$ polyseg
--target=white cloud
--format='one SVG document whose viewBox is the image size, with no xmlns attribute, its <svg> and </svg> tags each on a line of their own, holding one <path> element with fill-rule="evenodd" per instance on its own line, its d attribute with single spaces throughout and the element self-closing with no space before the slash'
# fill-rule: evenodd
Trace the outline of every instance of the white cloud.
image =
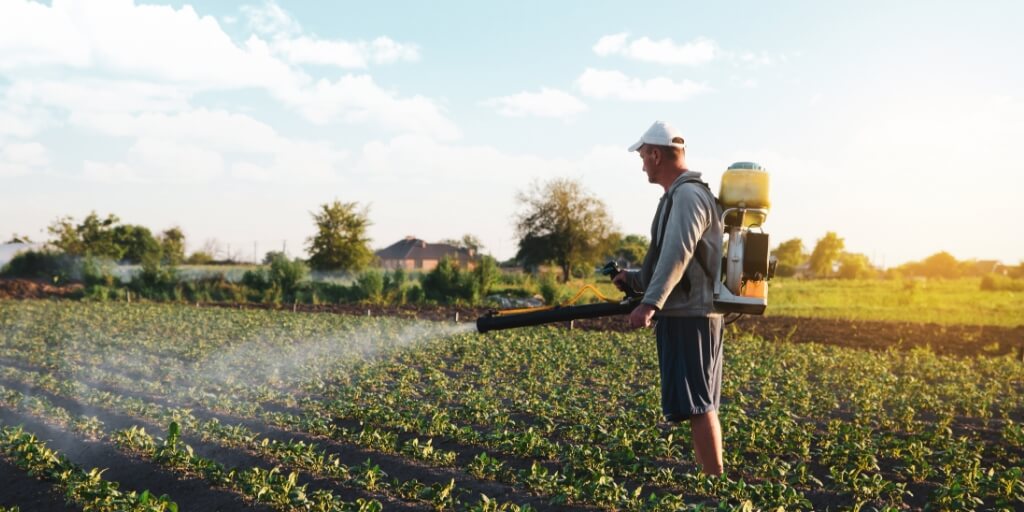
<svg viewBox="0 0 1024 512">
<path fill-rule="evenodd" d="M 131 167 L 123 163 L 106 163 L 87 160 L 83 163 L 83 176 L 89 180 L 105 183 L 121 183 L 140 182 L 144 181 Z"/>
<path fill-rule="evenodd" d="M 0 68 L 15 87 L 22 84 L 17 97 L 72 110 L 96 111 L 99 105 L 122 111 L 180 110 L 199 92 L 259 88 L 318 123 L 335 121 L 378 123 L 386 129 L 457 136 L 457 130 L 433 100 L 420 96 L 405 97 L 382 88 L 366 75 L 348 75 L 329 85 L 315 81 L 296 65 L 311 62 L 360 65 L 360 61 L 387 62 L 418 59 L 418 49 L 383 37 L 370 42 L 321 41 L 298 32 L 302 27 L 266 22 L 277 34 L 269 42 L 254 34 L 238 45 L 222 30 L 215 17 L 198 15 L 190 5 L 177 9 L 168 6 L 136 5 L 131 1 L 58 0 L 51 6 L 17 1 L 0 4 Z M 66 78 L 60 82 L 39 82 L 35 70 L 42 66 L 59 70 Z M 101 80 L 76 76 L 75 69 L 92 76 L 105 75 L 113 78 Z M 299 41 L 294 48 L 286 46 L 288 41 Z M 45 85 L 46 89 L 35 91 L 35 85 Z M 293 61 L 279 54 L 290 53 Z"/>
<path fill-rule="evenodd" d="M 310 88 L 285 97 L 284 101 L 295 106 L 303 115 L 313 122 L 322 124 L 338 118 L 351 123 L 371 122 L 402 131 L 430 134 L 443 139 L 452 139 L 460 136 L 460 132 L 456 125 L 446 117 L 439 106 L 431 100 L 422 96 L 400 97 L 379 87 L 370 75 L 346 75 L 335 81 L 320 80 Z"/>
<path fill-rule="evenodd" d="M 49 163 L 48 152 L 44 146 L 36 142 L 16 142 L 3 144 L 0 140 L 0 177 L 18 176 L 28 174 L 45 166 Z"/>
<path fill-rule="evenodd" d="M 389 63 L 397 61 L 418 61 L 420 57 L 418 46 L 409 44 L 398 43 L 387 37 L 383 36 L 377 38 L 369 45 L 374 61 L 378 63 Z"/>
<path fill-rule="evenodd" d="M 577 85 L 583 94 L 589 97 L 601 99 L 616 99 L 628 101 L 658 101 L 675 102 L 684 101 L 698 94 L 710 91 L 709 87 L 704 84 L 688 80 L 676 81 L 669 78 L 660 77 L 644 80 L 629 77 L 622 72 L 611 70 L 600 70 L 589 68 L 577 79 Z"/>
<path fill-rule="evenodd" d="M 218 110 L 197 109 L 178 113 L 99 113 L 89 116 L 81 116 L 77 119 L 90 131 L 116 137 L 135 137 L 137 142 L 128 155 L 130 166 L 113 163 L 98 163 L 86 168 L 85 177 L 106 180 L 118 176 L 128 176 L 137 181 L 162 182 L 204 182 L 220 176 L 225 167 L 230 168 L 230 175 L 237 178 L 290 183 L 336 181 L 340 165 L 348 159 L 348 153 L 325 142 L 290 139 L 279 134 L 271 126 L 245 115 Z M 175 163 L 199 172 L 178 172 L 163 165 L 164 153 L 172 150 L 180 150 L 188 161 Z M 211 157 L 215 154 L 224 160 L 219 162 Z"/>
<path fill-rule="evenodd" d="M 763 66 L 769 66 L 776 63 L 776 59 L 765 52 L 755 53 L 747 51 L 739 55 L 738 59 L 741 63 L 756 67 Z"/>
<path fill-rule="evenodd" d="M 104 112 L 162 112 L 182 110 L 188 107 L 189 93 L 180 87 L 132 80 L 83 79 L 73 80 L 29 80 L 15 80 L 6 90 L 5 99 L 10 105 L 51 107 L 77 114 Z"/>
<path fill-rule="evenodd" d="M 706 63 L 715 59 L 720 52 L 716 44 L 713 40 L 701 37 L 697 38 L 690 42 L 678 44 L 669 38 L 654 41 L 646 36 L 629 41 L 628 33 L 620 33 L 611 35 L 603 36 L 593 47 L 594 53 L 602 57 L 617 55 L 640 61 L 669 65 L 697 65 Z"/>
<path fill-rule="evenodd" d="M 11 104 L 5 100 L 6 105 L 0 103 L 0 137 L 5 136 L 10 136 L 26 138 L 31 137 L 38 133 L 48 121 L 49 117 L 46 112 L 35 108 L 28 108 L 22 105 Z"/>
<path fill-rule="evenodd" d="M 270 40 L 270 45 L 274 52 L 294 64 L 309 64 L 350 68 L 365 68 L 370 61 L 381 64 L 399 61 L 415 61 L 419 59 L 419 50 L 416 45 L 399 43 L 385 36 L 378 37 L 371 42 L 323 39 L 303 34 L 302 26 L 275 2 L 266 2 L 261 6 L 244 6 L 242 10 L 249 20 L 249 24 L 252 29 Z"/>
<path fill-rule="evenodd" d="M 89 44 L 75 25 L 71 13 L 66 10 L 54 8 L 35 2 L 15 0 L 4 2 L 0 9 L 0 70 L 58 64 L 76 67 L 83 67 L 91 64 L 92 58 Z"/>
<path fill-rule="evenodd" d="M 587 105 L 574 96 L 560 90 L 547 88 L 543 88 L 538 92 L 524 92 L 502 97 L 493 98 L 483 101 L 482 105 L 496 109 L 499 114 L 510 117 L 525 117 L 529 116 L 559 118 L 567 118 L 586 111 Z"/>
</svg>

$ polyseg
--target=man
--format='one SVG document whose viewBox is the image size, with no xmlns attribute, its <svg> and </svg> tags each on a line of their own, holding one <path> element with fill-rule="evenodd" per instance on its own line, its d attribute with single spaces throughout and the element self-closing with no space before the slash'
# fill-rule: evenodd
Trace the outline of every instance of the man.
<svg viewBox="0 0 1024 512">
<path fill-rule="evenodd" d="M 638 151 L 649 182 L 660 185 L 665 190 L 652 223 L 651 244 L 641 270 L 620 273 L 612 281 L 622 290 L 629 288 L 643 292 L 642 303 L 632 311 L 628 321 L 632 328 L 649 327 L 654 319 L 659 361 L 663 415 L 668 422 L 690 421 L 696 458 L 706 474 L 719 475 L 723 472 L 721 430 L 717 413 L 720 402 L 722 370 L 722 316 L 713 312 L 713 294 L 721 263 L 723 228 L 716 200 L 699 173 L 686 169 L 684 140 L 676 129 L 659 120 L 628 151 Z"/>
</svg>

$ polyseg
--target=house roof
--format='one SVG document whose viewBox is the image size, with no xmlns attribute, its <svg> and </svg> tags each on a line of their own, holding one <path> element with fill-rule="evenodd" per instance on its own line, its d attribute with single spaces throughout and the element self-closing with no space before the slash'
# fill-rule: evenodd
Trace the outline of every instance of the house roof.
<svg viewBox="0 0 1024 512">
<path fill-rule="evenodd" d="M 404 260 L 408 259 L 419 260 L 439 260 L 446 256 L 458 257 L 464 255 L 470 257 L 468 249 L 459 248 L 449 244 L 432 244 L 410 236 L 376 252 L 377 256 L 383 260 Z"/>
</svg>

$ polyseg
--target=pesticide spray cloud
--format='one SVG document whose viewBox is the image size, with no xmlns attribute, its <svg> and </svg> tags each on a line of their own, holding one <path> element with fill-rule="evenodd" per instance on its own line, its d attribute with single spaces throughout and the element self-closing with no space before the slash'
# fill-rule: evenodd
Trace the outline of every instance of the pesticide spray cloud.
<svg viewBox="0 0 1024 512">
<path fill-rule="evenodd" d="M 367 319 L 359 322 L 355 327 L 308 339 L 293 339 L 286 337 L 283 343 L 278 333 L 264 333 L 215 354 L 198 362 L 192 370 L 202 380 L 210 382 L 291 387 L 300 385 L 306 380 L 362 362 L 372 361 L 397 351 L 413 349 L 454 336 L 476 331 L 475 325 L 468 323 L 456 323 L 416 321 L 398 323 L 396 319 Z"/>
</svg>

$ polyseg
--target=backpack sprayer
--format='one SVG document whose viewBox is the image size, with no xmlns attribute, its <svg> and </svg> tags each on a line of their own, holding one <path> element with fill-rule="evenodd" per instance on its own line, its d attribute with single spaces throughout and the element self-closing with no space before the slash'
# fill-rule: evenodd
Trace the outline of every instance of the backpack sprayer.
<svg viewBox="0 0 1024 512">
<path fill-rule="evenodd" d="M 714 290 L 714 311 L 725 314 L 727 323 L 733 321 L 743 314 L 763 314 L 767 304 L 767 283 L 774 275 L 776 261 L 769 259 L 769 236 L 761 230 L 769 209 L 769 175 L 760 165 L 750 162 L 738 162 L 731 165 L 723 175 L 718 201 L 725 231 L 723 257 Z M 591 285 L 586 285 L 572 299 L 560 305 L 508 310 L 492 310 L 477 320 L 477 329 L 481 334 L 490 331 L 580 319 L 629 314 L 641 301 L 642 293 L 630 291 L 621 299 L 607 298 Z M 574 305 L 588 290 L 604 302 L 580 305 Z M 622 271 L 615 262 L 609 262 L 599 272 L 612 278 Z"/>
</svg>

